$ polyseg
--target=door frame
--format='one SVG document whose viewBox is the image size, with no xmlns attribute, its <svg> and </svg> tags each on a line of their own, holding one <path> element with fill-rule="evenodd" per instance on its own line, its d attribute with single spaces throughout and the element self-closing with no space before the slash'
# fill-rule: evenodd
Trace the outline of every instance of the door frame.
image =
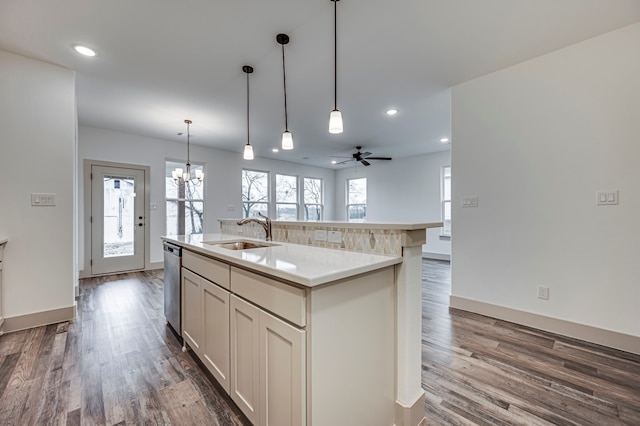
<svg viewBox="0 0 640 426">
<path fill-rule="evenodd" d="M 82 179 L 84 202 L 83 227 L 81 230 L 84 244 L 83 251 L 84 256 L 80 266 L 79 278 L 84 278 L 92 276 L 90 263 L 91 259 L 91 229 L 92 225 L 90 221 L 91 217 L 91 190 L 91 172 L 92 166 L 100 166 L 120 168 L 128 168 L 141 169 L 145 171 L 144 188 L 144 213 L 145 221 L 143 242 L 144 244 L 144 270 L 150 269 L 150 230 L 151 226 L 150 213 L 150 166 L 136 164 L 111 162 L 98 160 L 84 159 L 83 164 L 83 179 Z"/>
</svg>

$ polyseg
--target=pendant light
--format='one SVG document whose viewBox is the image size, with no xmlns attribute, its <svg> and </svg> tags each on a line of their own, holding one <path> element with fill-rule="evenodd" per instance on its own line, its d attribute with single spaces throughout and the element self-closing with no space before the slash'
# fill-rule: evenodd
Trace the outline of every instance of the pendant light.
<svg viewBox="0 0 640 426">
<path fill-rule="evenodd" d="M 338 134 L 343 132 L 343 123 L 342 116 L 341 112 L 337 109 L 337 2 L 340 0 L 331 0 L 334 4 L 334 109 L 330 112 L 329 128 L 329 132 L 334 134 Z"/>
<path fill-rule="evenodd" d="M 183 168 L 177 168 L 172 171 L 172 176 L 174 180 L 180 180 L 186 183 L 188 182 L 194 185 L 198 185 L 203 181 L 204 177 L 203 171 L 199 169 L 195 171 L 195 180 L 192 180 L 190 158 L 190 124 L 192 124 L 192 120 L 186 119 L 184 121 L 187 127 L 187 154 L 186 171 L 183 172 Z"/>
<path fill-rule="evenodd" d="M 244 148 L 243 159 L 248 160 L 253 160 L 254 158 L 253 148 L 250 143 L 249 112 L 249 98 L 250 100 L 249 93 L 249 74 L 253 73 L 254 68 L 248 65 L 246 65 L 241 68 L 246 73 L 247 79 L 247 142 Z"/>
<path fill-rule="evenodd" d="M 283 150 L 291 150 L 294 148 L 292 135 L 288 128 L 287 98 L 286 85 L 286 79 L 285 56 L 284 47 L 289 41 L 289 35 L 280 33 L 276 36 L 276 40 L 282 47 L 283 78 L 284 96 L 285 127 L 285 130 L 282 135 L 282 144 L 281 146 Z"/>
</svg>

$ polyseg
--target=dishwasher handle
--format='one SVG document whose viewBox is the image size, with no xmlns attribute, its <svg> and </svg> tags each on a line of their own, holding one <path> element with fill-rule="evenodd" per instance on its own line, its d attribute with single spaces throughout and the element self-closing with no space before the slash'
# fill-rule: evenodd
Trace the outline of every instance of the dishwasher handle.
<svg viewBox="0 0 640 426">
<path fill-rule="evenodd" d="M 178 257 L 181 257 L 181 247 L 167 242 L 165 242 L 164 245 L 164 249 L 165 251 Z"/>
</svg>

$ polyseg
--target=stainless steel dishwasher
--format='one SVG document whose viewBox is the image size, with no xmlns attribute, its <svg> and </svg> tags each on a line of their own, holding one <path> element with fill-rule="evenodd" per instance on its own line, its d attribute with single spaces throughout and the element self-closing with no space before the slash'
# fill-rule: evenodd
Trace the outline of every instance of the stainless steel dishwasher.
<svg viewBox="0 0 640 426">
<path fill-rule="evenodd" d="M 181 247 L 164 241 L 164 312 L 167 323 L 174 331 L 179 336 L 181 336 L 181 284 L 180 280 L 181 268 Z"/>
</svg>

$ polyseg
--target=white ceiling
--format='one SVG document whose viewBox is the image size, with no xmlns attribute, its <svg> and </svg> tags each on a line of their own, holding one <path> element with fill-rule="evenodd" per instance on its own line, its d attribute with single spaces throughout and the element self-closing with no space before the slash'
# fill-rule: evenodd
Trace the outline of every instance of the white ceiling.
<svg viewBox="0 0 640 426">
<path fill-rule="evenodd" d="M 449 149 L 438 141 L 451 132 L 449 87 L 640 20 L 640 0 L 341 0 L 338 4 L 338 106 L 344 117 L 344 134 L 328 134 L 328 117 L 333 105 L 333 3 L 329 0 L 109 0 L 1 0 L 0 5 L 0 48 L 76 70 L 79 124 L 185 143 L 183 119 L 193 119 L 191 143 L 240 153 L 246 141 L 246 77 L 240 68 L 247 63 L 256 69 L 251 78 L 251 142 L 258 156 L 328 167 L 331 155 L 349 155 L 357 144 L 379 156 L 401 157 Z M 284 128 L 281 50 L 274 37 L 282 31 L 292 39 L 285 49 L 289 120 L 296 147 L 293 151 L 272 153 Z M 85 44 L 99 52 L 96 58 L 81 57 L 71 49 L 75 43 Z M 393 106 L 400 112 L 392 119 L 383 112 Z"/>
</svg>

